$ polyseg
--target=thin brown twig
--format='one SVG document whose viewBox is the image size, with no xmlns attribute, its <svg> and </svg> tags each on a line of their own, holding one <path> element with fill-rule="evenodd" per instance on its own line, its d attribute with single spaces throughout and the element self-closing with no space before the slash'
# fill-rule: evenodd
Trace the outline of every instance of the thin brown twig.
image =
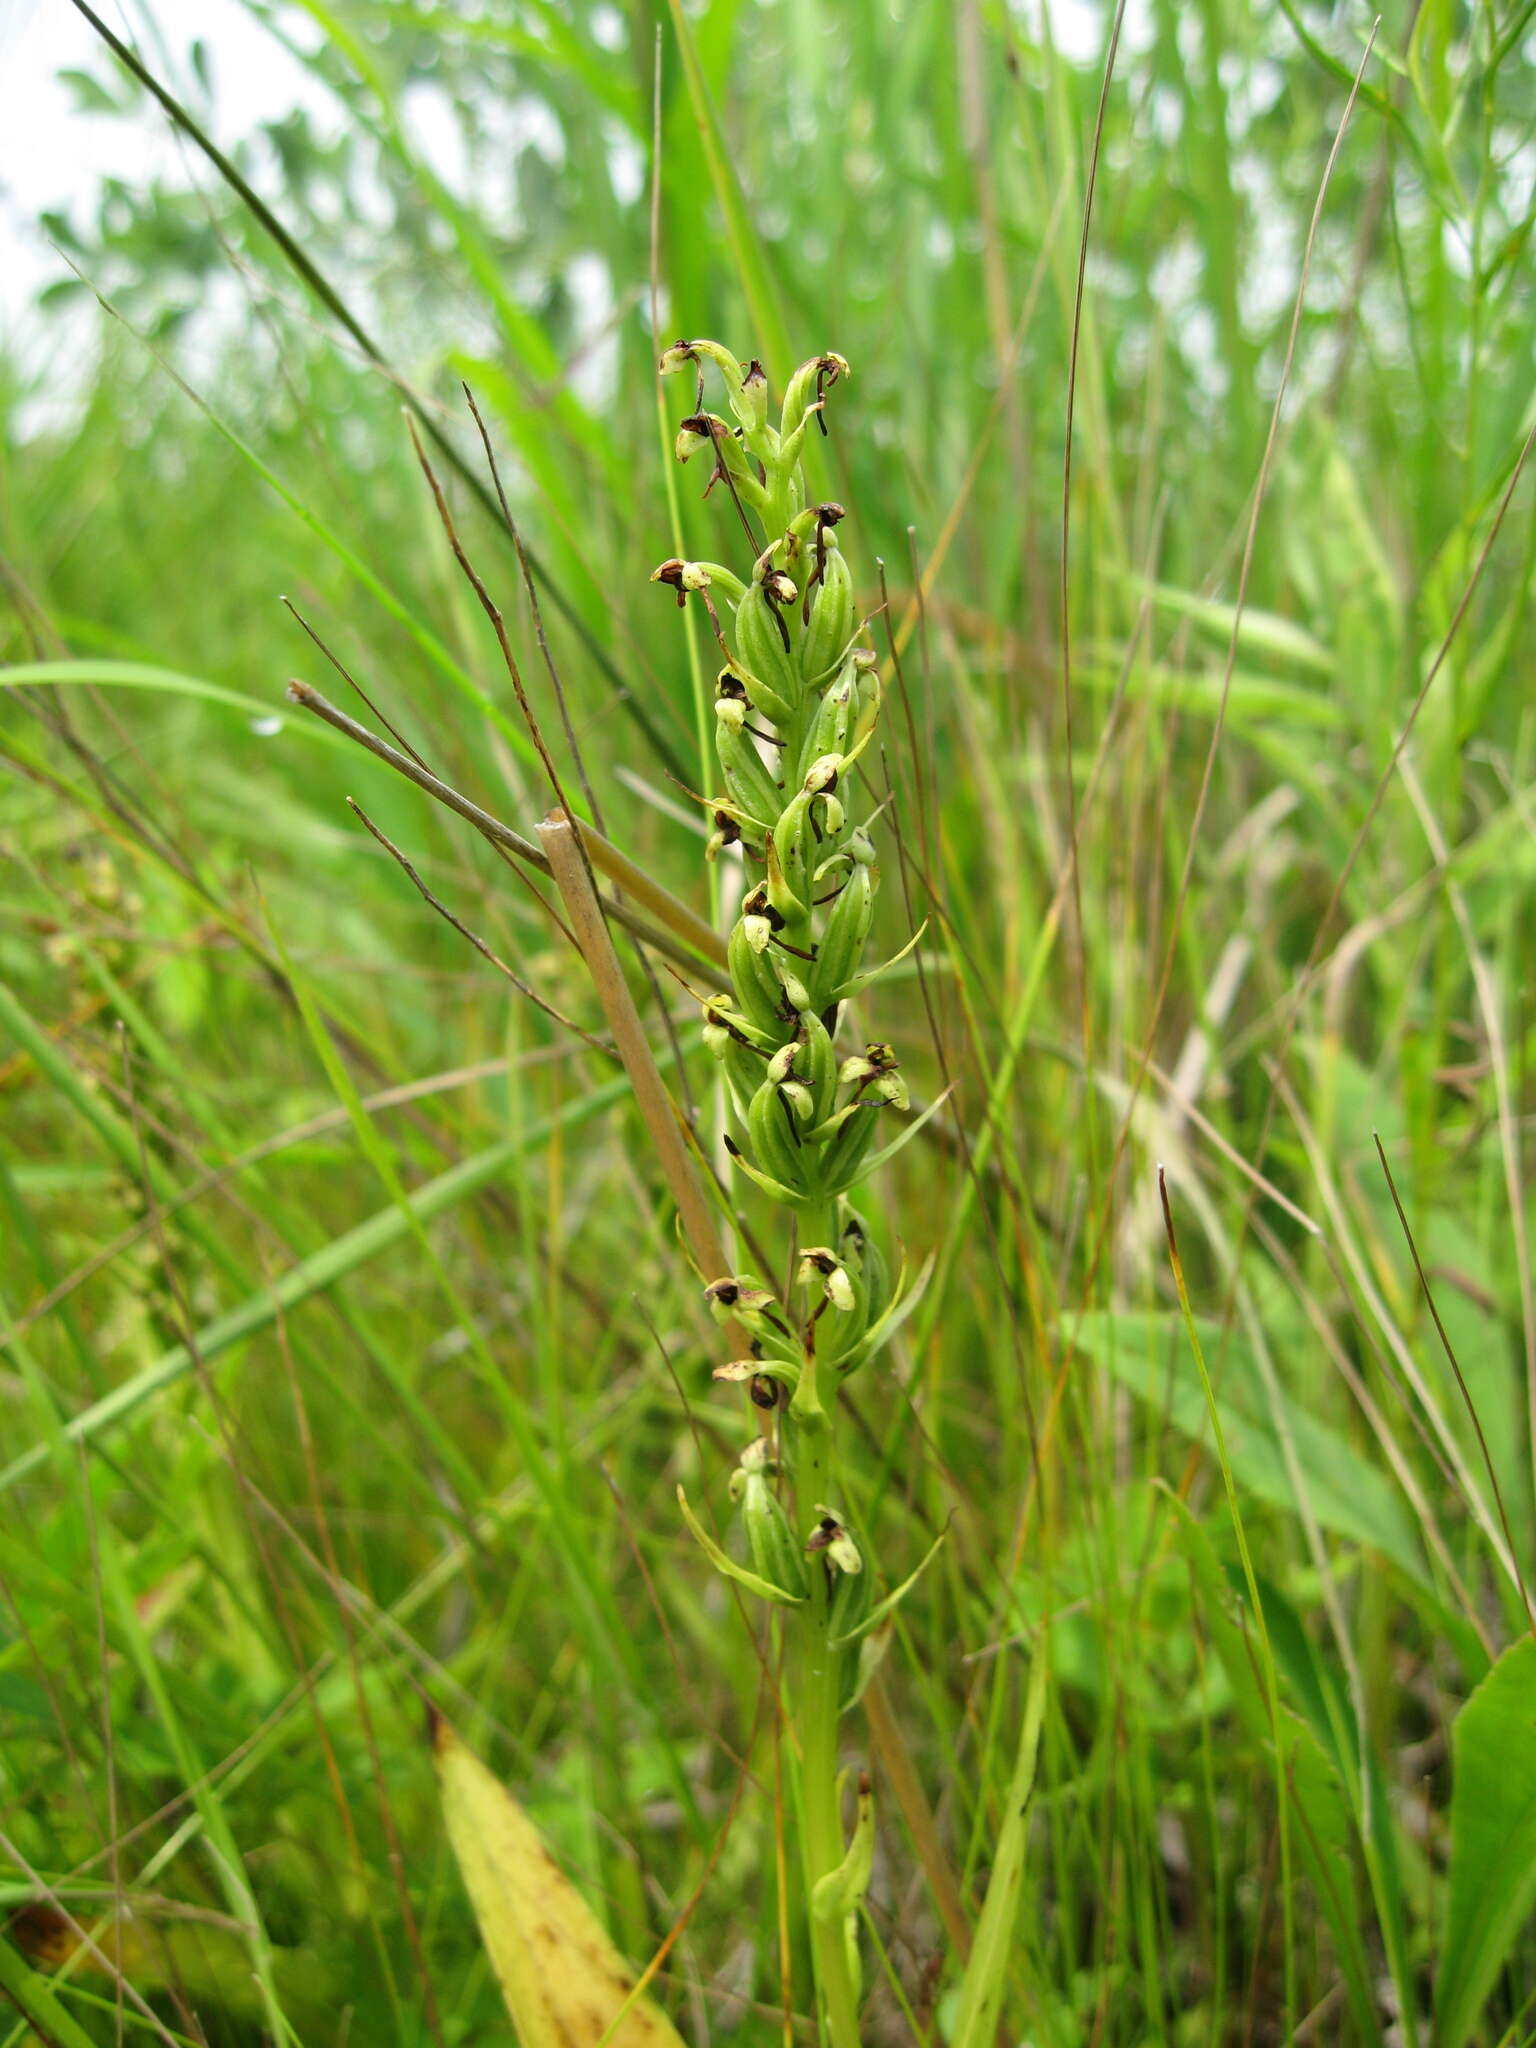
<svg viewBox="0 0 1536 2048">
<path fill-rule="evenodd" d="M 461 385 L 480 438 L 503 521 L 517 555 L 536 639 L 548 674 L 567 743 L 594 823 L 601 832 L 606 828 L 569 713 L 568 703 L 547 637 L 536 584 L 528 554 L 510 508 L 497 463 L 493 443 L 473 391 L 466 381 Z"/>
<path fill-rule="evenodd" d="M 681 1122 L 657 1068 L 640 1019 L 635 1010 L 604 921 L 602 900 L 591 883 L 587 865 L 577 845 L 578 834 L 568 813 L 555 811 L 538 825 L 553 875 L 576 933 L 575 944 L 585 960 L 695 1258 L 700 1270 L 714 1277 L 730 1272 L 713 1212 L 694 1172 Z"/>
<path fill-rule="evenodd" d="M 317 649 L 361 700 L 371 714 L 403 750 L 425 770 L 429 764 L 362 686 L 288 596 L 284 593 L 279 600 L 304 631 Z"/>
<path fill-rule="evenodd" d="M 527 999 L 559 1025 L 579 1037 L 594 1050 L 608 1058 L 617 1059 L 617 1053 L 612 1045 L 595 1037 L 556 1008 L 520 977 L 493 949 L 434 894 L 405 853 L 390 839 L 352 797 L 344 800 L 373 837 L 397 863 L 429 906 L 466 940 Z"/>
<path fill-rule="evenodd" d="M 667 921 L 663 930 L 625 904 L 602 898 L 606 910 L 656 950 L 688 968 L 699 958 L 718 968 L 726 965 L 725 945 L 697 915 L 663 889 L 591 827 L 577 827 L 590 861 L 621 887 Z M 484 838 L 544 875 L 552 873 L 546 852 L 341 710 L 308 684 L 295 678 L 288 685 L 288 698 L 353 740 L 472 825 Z M 559 915 L 546 905 L 571 937 Z"/>
<path fill-rule="evenodd" d="M 573 810 L 565 795 L 561 779 L 524 686 L 519 665 L 509 637 L 503 615 L 463 545 L 440 482 L 423 447 L 414 417 L 408 411 L 404 417 L 412 445 L 433 497 L 438 516 L 453 555 L 492 626 L 517 704 L 557 802 L 569 815 Z M 581 858 L 591 866 L 584 847 Z"/>
<path fill-rule="evenodd" d="M 507 636 L 503 616 L 470 563 L 458 537 L 436 478 L 422 453 L 412 425 L 412 436 L 456 557 L 493 625 L 519 706 L 552 786 L 557 804 L 569 815 L 575 816 L 529 701 Z M 525 549 L 512 517 L 497 467 L 491 439 L 467 382 L 462 387 L 479 431 L 498 501 L 521 567 L 538 640 L 551 681 L 564 728 L 596 826 L 602 823 L 572 728 L 565 699 L 544 631 L 537 595 Z M 687 1094 L 687 1071 L 680 1044 L 654 970 L 642 947 L 635 950 L 667 1033 L 690 1116 L 694 1108 Z M 591 876 L 591 859 L 583 845 L 583 856 Z"/>
</svg>

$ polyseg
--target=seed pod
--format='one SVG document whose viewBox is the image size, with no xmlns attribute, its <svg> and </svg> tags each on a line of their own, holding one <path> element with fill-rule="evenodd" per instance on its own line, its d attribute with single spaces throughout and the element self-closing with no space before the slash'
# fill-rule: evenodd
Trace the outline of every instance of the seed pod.
<svg viewBox="0 0 1536 2048">
<path fill-rule="evenodd" d="M 820 1121 L 830 1114 L 835 1102 L 836 1078 L 836 1056 L 828 1030 L 817 1015 L 809 1011 L 801 1019 L 801 1036 L 804 1053 L 796 1068 L 810 1088 L 814 1099 L 816 1120 Z"/>
<path fill-rule="evenodd" d="M 792 709 L 799 706 L 804 694 L 797 663 L 791 651 L 790 630 L 787 620 L 788 607 L 779 607 L 769 598 L 762 583 L 754 580 L 738 603 L 735 618 L 735 645 L 744 669 L 760 680 Z"/>
<path fill-rule="evenodd" d="M 874 911 L 874 873 L 869 867 L 855 860 L 847 880 L 828 912 L 811 977 L 814 1003 L 818 1010 L 826 1007 L 857 971 L 872 928 Z"/>
<path fill-rule="evenodd" d="M 785 1186 L 802 1193 L 806 1191 L 806 1157 L 793 1129 L 790 1113 L 774 1084 L 765 1082 L 756 1092 L 748 1109 L 747 1123 L 758 1165 Z"/>
<path fill-rule="evenodd" d="M 866 1328 L 878 1321 L 890 1304 L 892 1291 L 888 1268 L 879 1244 L 871 1237 L 864 1234 L 861 1225 L 857 1225 L 860 1239 L 858 1258 L 865 1301 Z M 855 1227 L 856 1219 L 851 1218 L 844 1232 L 844 1257 L 851 1264 L 850 1231 Z"/>
<path fill-rule="evenodd" d="M 764 844 L 764 859 L 767 872 L 764 894 L 777 919 L 772 929 L 776 932 L 793 925 L 798 939 L 808 938 L 809 904 L 801 892 L 807 886 L 804 876 L 797 876 L 798 887 L 786 877 L 774 839 L 770 836 Z"/>
<path fill-rule="evenodd" d="M 810 808 L 814 799 L 812 793 L 802 789 L 785 804 L 774 827 L 772 839 L 776 870 L 784 886 L 802 906 L 808 903 L 811 891 L 809 878 L 814 847 L 810 824 Z"/>
<path fill-rule="evenodd" d="M 874 1106 L 860 1104 L 854 1114 L 845 1121 L 817 1164 L 817 1193 L 823 1198 L 844 1193 L 856 1183 L 875 1132 L 878 1113 Z"/>
<path fill-rule="evenodd" d="M 762 364 L 754 357 L 747 366 L 741 382 L 740 392 L 732 398 L 733 409 L 749 437 L 760 435 L 766 424 L 768 381 Z"/>
<path fill-rule="evenodd" d="M 850 661 L 846 663 L 821 697 L 807 730 L 798 761 L 794 765 L 795 775 L 802 783 L 814 761 L 824 754 L 844 755 L 847 751 L 854 731 L 859 705 L 857 675 Z"/>
<path fill-rule="evenodd" d="M 810 1590 L 804 1559 L 783 1507 L 760 1470 L 750 1470 L 745 1473 L 741 1511 L 753 1568 L 759 1575 L 795 1599 L 804 1599 Z"/>
<path fill-rule="evenodd" d="M 754 1094 L 762 1084 L 764 1063 L 759 1054 L 729 1036 L 720 1056 L 728 1083 L 740 1114 L 745 1116 Z"/>
<path fill-rule="evenodd" d="M 746 726 L 746 703 L 733 695 L 722 694 L 715 699 L 716 725 L 716 750 L 731 800 L 752 819 L 767 829 L 779 817 L 785 794 L 771 774 Z"/>
<path fill-rule="evenodd" d="M 770 963 L 760 951 L 753 948 L 743 917 L 733 928 L 727 944 L 728 964 L 737 999 L 743 1011 L 754 1025 L 778 1038 L 782 1037 L 783 991 Z"/>
<path fill-rule="evenodd" d="M 834 536 L 823 534 L 824 553 L 821 577 L 812 595 L 809 619 L 805 627 L 800 650 L 801 672 L 808 688 L 816 688 L 843 659 L 857 626 L 857 610 L 850 571 Z"/>
</svg>

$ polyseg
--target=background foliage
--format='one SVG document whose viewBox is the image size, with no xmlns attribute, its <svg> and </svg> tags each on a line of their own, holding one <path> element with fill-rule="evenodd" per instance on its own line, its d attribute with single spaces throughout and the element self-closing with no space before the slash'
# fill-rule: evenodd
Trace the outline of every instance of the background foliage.
<svg viewBox="0 0 1536 2048">
<path fill-rule="evenodd" d="M 592 996 L 538 894 L 446 813 L 282 704 L 288 674 L 346 693 L 277 597 L 283 592 L 433 767 L 525 832 L 549 803 L 483 619 L 455 570 L 399 417 L 406 395 L 463 456 L 447 483 L 467 544 L 504 607 L 544 724 L 560 729 L 512 550 L 486 509 L 460 379 L 474 386 L 530 549 L 573 734 L 610 836 L 701 907 L 698 703 L 654 562 L 713 550 L 692 470 L 675 487 L 654 376 L 653 261 L 661 334 L 717 332 L 783 375 L 828 346 L 849 357 L 820 471 L 883 572 L 903 684 L 881 763 L 891 949 L 927 916 L 922 955 L 879 1008 L 918 1093 L 952 1086 L 948 1144 L 909 1147 L 882 1194 L 931 1290 L 880 1381 L 862 1387 L 849 1508 L 913 1563 L 946 1520 L 952 1540 L 904 1609 L 883 1669 L 892 1726 L 849 1725 L 880 1794 L 868 2038 L 944 2039 L 958 1966 L 943 1877 L 972 1921 L 998 1850 L 1030 1655 L 1052 1674 L 1014 1944 L 998 1963 L 1006 2038 L 1049 2043 L 1536 2039 L 1528 1604 L 1536 1382 L 1525 1127 L 1531 1113 L 1532 661 L 1532 31 L 1529 5 L 1388 7 L 1318 219 L 1285 403 L 1263 468 L 1314 207 L 1371 21 L 1359 8 L 1156 0 L 1126 16 L 1105 95 L 1078 319 L 1079 258 L 1111 20 L 986 4 L 408 5 L 399 0 L 247 0 L 322 82 L 335 112 L 224 133 L 215 55 L 142 37 L 142 61 L 282 224 L 288 252 L 184 129 L 181 173 L 50 225 L 71 266 L 37 313 L 61 352 L 93 344 L 84 385 L 0 370 L 4 1113 L 0 1525 L 0 1885 L 19 1950 L 72 1972 L 59 2003 L 82 2039 L 492 2042 L 511 2038 L 442 1837 L 417 1695 L 425 1687 L 508 1778 L 637 1961 L 688 1914 L 659 1982 L 687 2039 L 779 2040 L 807 2010 L 805 1957 L 780 1946 L 780 1765 L 762 1645 L 676 1526 L 674 1483 L 717 1502 L 743 1422 L 675 1246 L 666 1196 L 609 1065 L 471 953 L 343 806 L 352 794 L 454 910 L 563 1015 L 594 1024 Z M 165 109 L 107 53 L 77 84 L 80 122 L 163 123 Z M 659 1049 L 677 1019 L 688 1095 L 711 1086 L 682 989 L 635 971 Z M 1162 1165 L 1194 1322 L 1181 1327 L 1156 1167 Z M 74 1947 L 62 1909 L 90 1924 L 117 1973 Z"/>
</svg>

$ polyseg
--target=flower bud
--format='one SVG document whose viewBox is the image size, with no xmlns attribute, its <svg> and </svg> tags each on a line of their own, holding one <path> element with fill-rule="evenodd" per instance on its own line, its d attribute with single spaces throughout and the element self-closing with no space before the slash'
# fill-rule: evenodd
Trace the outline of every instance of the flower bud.
<svg viewBox="0 0 1536 2048">
<path fill-rule="evenodd" d="M 742 1518 L 754 1571 L 762 1578 L 796 1600 L 804 1599 L 810 1591 L 804 1561 L 783 1507 L 760 1469 L 743 1472 Z"/>
<path fill-rule="evenodd" d="M 742 380 L 740 393 L 733 406 L 748 436 L 761 433 L 766 424 L 768 382 L 762 364 L 754 357 L 748 365 Z"/>
<path fill-rule="evenodd" d="M 679 426 L 674 442 L 674 456 L 680 463 L 686 464 L 692 455 L 712 444 L 712 436 L 698 417 L 684 420 Z"/>
<path fill-rule="evenodd" d="M 809 1286 L 819 1279 L 824 1283 L 824 1293 L 831 1306 L 843 1313 L 851 1313 L 855 1306 L 855 1297 L 851 1279 L 845 1267 L 831 1250 L 825 1247 L 812 1247 L 802 1252 L 796 1277 L 799 1284 Z"/>
<path fill-rule="evenodd" d="M 736 1318 L 750 1320 L 775 1308 L 775 1296 L 743 1276 L 727 1276 L 711 1283 L 704 1291 L 704 1298 L 715 1320 L 722 1324 Z"/>
<path fill-rule="evenodd" d="M 799 1040 L 794 1040 L 780 1047 L 768 1062 L 767 1079 L 775 1085 L 782 1085 L 789 1077 L 800 1049 Z"/>
<path fill-rule="evenodd" d="M 809 994 L 800 978 L 790 970 L 781 970 L 781 979 L 788 1001 L 797 1012 L 808 1011 L 812 1006 Z"/>
<path fill-rule="evenodd" d="M 850 1577 L 863 1573 L 864 1563 L 859 1547 L 838 1513 L 822 1504 L 817 1504 L 816 1511 L 820 1519 L 805 1547 L 808 1552 L 824 1552 L 828 1563 L 841 1573 Z"/>
<path fill-rule="evenodd" d="M 688 592 L 709 589 L 711 581 L 709 571 L 703 564 L 687 562 L 677 558 L 670 558 L 652 572 L 650 580 L 665 584 L 675 589 L 679 608 L 684 604 Z"/>
</svg>

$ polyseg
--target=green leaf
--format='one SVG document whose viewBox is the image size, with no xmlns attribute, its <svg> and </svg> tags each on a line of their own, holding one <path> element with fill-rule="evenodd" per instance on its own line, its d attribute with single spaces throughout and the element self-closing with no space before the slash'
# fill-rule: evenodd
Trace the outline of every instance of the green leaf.
<svg viewBox="0 0 1536 2048">
<path fill-rule="evenodd" d="M 0 1934 L 0 1991 L 34 2027 L 41 2038 L 57 2048 L 94 2048 L 93 2041 L 62 2002 L 48 1979 L 33 1972 L 7 1940 Z"/>
<path fill-rule="evenodd" d="M 961 1983 L 957 2011 L 950 2033 L 951 2048 L 985 2048 L 996 2038 L 1010 1960 L 1013 1955 L 1041 1728 L 1044 1716 L 1048 1674 L 1044 1646 L 1037 1648 L 1031 1665 L 1023 1719 L 1002 1824 L 997 1837 L 987 1894 Z"/>
<path fill-rule="evenodd" d="M 1425 1569 L 1411 1518 L 1387 1477 L 1363 1460 L 1358 1449 L 1340 1433 L 1293 1403 L 1284 1418 L 1318 1525 L 1381 1552 L 1419 1583 L 1425 1583 Z M 1210 1419 L 1196 1369 L 1176 1319 L 1162 1313 L 1086 1313 L 1075 1333 L 1078 1346 L 1193 1440 L 1205 1440 Z M 1239 1335 L 1200 1321 L 1200 1340 L 1215 1364 L 1213 1376 L 1233 1472 L 1240 1484 L 1258 1499 L 1289 1509 L 1296 1505 L 1284 1451 L 1252 1353 Z"/>
<path fill-rule="evenodd" d="M 1536 1638 L 1526 1637 L 1505 1652 L 1459 1713 L 1452 1731 L 1453 1770 L 1449 1899 L 1436 1991 L 1437 2048 L 1461 2048 L 1471 2035 L 1500 1968 L 1536 1902 Z"/>
<path fill-rule="evenodd" d="M 281 700 L 263 701 L 209 680 L 151 664 L 95 658 L 24 663 L 0 667 L 0 689 L 33 685 L 113 687 L 144 690 L 195 698 L 205 703 L 242 713 L 248 718 L 265 724 L 272 720 L 306 738 L 345 751 L 352 743 L 312 718 L 282 708 Z"/>
<path fill-rule="evenodd" d="M 1256 1620 L 1244 1587 L 1233 1584 L 1206 1532 L 1180 1498 L 1169 1496 L 1176 1518 L 1174 1537 L 1201 1597 L 1202 1623 L 1232 1687 L 1234 1707 L 1256 1749 L 1268 1758 L 1278 1786 L 1289 1798 L 1296 1821 L 1292 1836 L 1323 1915 L 1332 1931 L 1350 2004 L 1362 2040 L 1380 2039 L 1370 1987 L 1370 1960 L 1361 1932 L 1354 1852 L 1359 1832 L 1340 1773 L 1325 1743 L 1287 1701 L 1274 1719 L 1257 1671 L 1254 1642 Z M 1277 1736 L 1282 1754 L 1274 1755 Z"/>
<path fill-rule="evenodd" d="M 875 1605 L 859 1625 L 845 1633 L 830 1638 L 830 1646 L 834 1651 L 843 1649 L 870 1634 L 893 1612 L 920 1578 L 944 1542 L 948 1528 L 940 1532 L 920 1562 L 904 1581 Z"/>
<path fill-rule="evenodd" d="M 677 1500 L 688 1529 L 717 1570 L 759 1597 L 775 1604 L 794 1606 L 803 1604 L 802 1597 L 789 1593 L 747 1568 L 736 1563 L 706 1531 L 689 1505 L 683 1488 L 680 1484 L 677 1488 Z"/>
</svg>

